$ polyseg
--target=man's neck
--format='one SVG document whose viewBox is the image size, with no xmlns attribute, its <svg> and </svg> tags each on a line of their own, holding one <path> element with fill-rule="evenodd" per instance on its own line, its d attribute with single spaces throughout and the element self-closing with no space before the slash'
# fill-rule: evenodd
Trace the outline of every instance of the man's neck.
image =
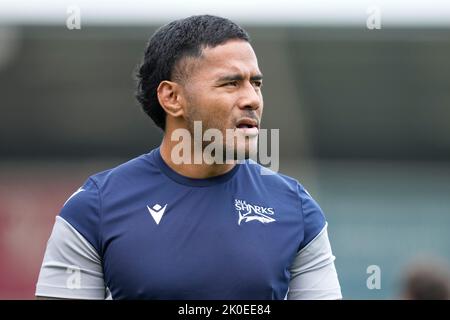
<svg viewBox="0 0 450 320">
<path fill-rule="evenodd" d="M 176 164 L 172 159 L 172 151 L 176 144 L 180 143 L 176 141 L 171 141 L 169 137 L 165 135 L 161 144 L 160 149 L 161 156 L 164 161 L 170 168 L 176 172 L 181 175 L 189 178 L 200 179 L 208 178 L 221 175 L 226 173 L 232 169 L 236 165 L 235 163 L 231 164 L 205 164 L 202 157 L 202 164 L 194 164 L 194 152 L 195 151 L 191 150 L 191 163 L 186 163 Z"/>
</svg>

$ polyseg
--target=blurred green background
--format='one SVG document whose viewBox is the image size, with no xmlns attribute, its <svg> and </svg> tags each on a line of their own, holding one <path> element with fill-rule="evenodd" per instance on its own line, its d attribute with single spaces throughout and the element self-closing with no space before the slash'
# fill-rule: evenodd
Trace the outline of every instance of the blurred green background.
<svg viewBox="0 0 450 320">
<path fill-rule="evenodd" d="M 307 188 L 323 209 L 329 222 L 329 231 L 344 299 L 390 299 L 399 297 L 399 279 L 409 260 L 424 252 L 450 260 L 450 28 L 394 27 L 370 30 L 362 26 L 314 26 L 243 24 L 250 34 L 265 79 L 263 91 L 265 102 L 263 128 L 280 128 L 280 171 L 296 178 Z M 80 30 L 69 30 L 63 25 L 0 25 L 0 299 L 33 299 L 34 288 L 48 237 L 56 215 L 64 202 L 90 174 L 109 168 L 156 147 L 163 135 L 140 109 L 133 96 L 135 86 L 133 73 L 142 56 L 147 40 L 160 23 L 142 26 L 85 26 Z M 381 268 L 381 289 L 370 290 L 366 285 L 367 269 L 372 264 Z"/>
</svg>

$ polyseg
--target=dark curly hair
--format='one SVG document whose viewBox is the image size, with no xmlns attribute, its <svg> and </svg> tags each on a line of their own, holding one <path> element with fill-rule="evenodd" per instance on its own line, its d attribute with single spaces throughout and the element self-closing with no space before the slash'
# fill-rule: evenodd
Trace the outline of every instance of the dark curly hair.
<svg viewBox="0 0 450 320">
<path fill-rule="evenodd" d="M 151 36 L 145 50 L 143 61 L 138 68 L 136 76 L 137 78 L 137 86 L 136 97 L 145 112 L 155 123 L 159 127 L 165 131 L 166 113 L 159 103 L 157 95 L 157 88 L 161 81 L 167 80 L 172 81 L 182 73 L 176 74 L 177 63 L 187 57 L 192 57 L 196 58 L 201 57 L 202 50 L 207 47 L 214 47 L 224 43 L 229 40 L 234 39 L 239 39 L 250 42 L 249 36 L 246 31 L 230 20 L 220 17 L 208 15 L 197 15 L 171 22 L 161 27 Z"/>
</svg>

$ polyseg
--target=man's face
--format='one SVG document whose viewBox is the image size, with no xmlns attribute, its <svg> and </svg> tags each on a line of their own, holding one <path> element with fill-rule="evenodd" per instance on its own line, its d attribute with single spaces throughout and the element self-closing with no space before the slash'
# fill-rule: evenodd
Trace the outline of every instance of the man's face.
<svg viewBox="0 0 450 320">
<path fill-rule="evenodd" d="M 258 132 L 263 109 L 263 99 L 261 91 L 262 75 L 259 69 L 256 56 L 251 46 L 248 42 L 240 40 L 231 40 L 223 44 L 212 48 L 203 49 L 202 57 L 189 62 L 194 64 L 184 84 L 185 95 L 187 103 L 185 117 L 189 129 L 193 135 L 194 121 L 201 121 L 203 132 L 212 128 L 220 130 L 224 139 L 223 151 L 225 156 L 228 149 L 235 157 L 238 152 L 244 153 L 247 158 L 251 144 L 256 148 Z M 239 139 L 226 139 L 226 129 L 231 129 Z M 206 142 L 203 147 L 210 143 Z"/>
</svg>

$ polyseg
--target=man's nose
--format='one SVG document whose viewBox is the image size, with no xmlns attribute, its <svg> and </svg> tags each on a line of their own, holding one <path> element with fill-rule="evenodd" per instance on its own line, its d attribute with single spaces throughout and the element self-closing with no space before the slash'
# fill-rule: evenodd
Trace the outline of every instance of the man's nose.
<svg viewBox="0 0 450 320">
<path fill-rule="evenodd" d="M 255 88 L 252 84 L 248 83 L 245 87 L 243 87 L 241 92 L 241 96 L 238 102 L 238 104 L 239 108 L 243 109 L 247 109 L 256 110 L 261 107 L 262 101 L 262 97 L 260 92 L 258 92 L 259 88 Z"/>
</svg>

